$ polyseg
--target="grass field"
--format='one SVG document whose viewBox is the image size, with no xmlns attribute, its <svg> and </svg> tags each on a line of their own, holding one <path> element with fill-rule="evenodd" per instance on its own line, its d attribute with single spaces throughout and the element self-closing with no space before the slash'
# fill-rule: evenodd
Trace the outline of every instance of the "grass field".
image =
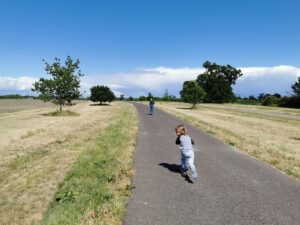
<svg viewBox="0 0 300 225">
<path fill-rule="evenodd" d="M 39 100 L 27 99 L 0 99 L 0 114 L 3 113 L 7 113 L 19 111 L 24 110 L 33 109 L 50 108 L 48 107 L 54 108 L 58 108 L 49 102 L 46 102 L 46 103 Z"/>
<path fill-rule="evenodd" d="M 89 102 L 83 101 L 69 108 L 79 116 L 65 117 L 56 117 L 48 116 L 49 112 L 53 111 L 57 108 L 51 105 L 38 107 L 34 101 L 34 106 L 25 107 L 21 109 L 0 114 L 0 224 L 38 224 L 42 221 L 46 224 L 94 224 L 88 221 L 95 221 L 94 212 L 104 213 L 108 217 L 105 224 L 120 224 L 122 213 L 130 184 L 132 155 L 136 129 L 136 115 L 133 107 L 125 103 L 114 103 L 110 106 L 91 106 Z M 98 195 L 109 196 L 109 200 L 100 202 L 95 211 L 90 207 L 94 201 L 93 196 L 86 196 L 87 189 L 78 184 L 79 190 L 66 191 L 70 185 L 77 186 L 73 181 L 82 179 L 77 172 L 91 164 L 97 166 L 97 176 L 109 176 L 106 180 L 96 179 L 91 182 L 102 190 L 105 190 Z M 67 223 L 59 223 L 60 220 L 53 222 L 53 216 L 60 218 L 57 207 L 63 203 L 70 203 L 68 199 L 76 199 L 80 201 L 71 201 L 73 207 L 79 210 L 70 212 L 62 211 L 64 217 L 73 222 Z M 108 166 L 109 171 L 103 170 L 99 166 L 106 157 L 109 163 L 118 160 L 123 163 L 113 168 Z M 118 153 L 113 143 L 117 143 L 123 148 Z M 126 128 L 131 130 L 126 137 L 123 133 Z M 83 206 L 78 203 L 82 201 L 82 194 L 86 202 Z M 69 219 L 76 214 L 77 220 Z M 61 196 L 62 201 L 57 201 L 57 196 Z M 119 212 L 112 215 L 108 212 Z M 124 138 L 115 140 L 119 136 Z M 83 161 L 90 158 L 92 161 Z M 87 172 L 89 174 L 89 170 L 82 170 Z M 110 134 L 110 138 L 105 134 Z"/>
<path fill-rule="evenodd" d="M 157 102 L 156 107 L 166 111 L 193 124 L 203 130 L 213 135 L 236 148 L 247 153 L 272 165 L 283 172 L 295 178 L 300 180 L 300 109 L 291 109 L 256 106 L 250 106 L 226 104 L 200 104 L 196 110 L 191 110 L 189 104 L 181 103 L 175 103 Z"/>
</svg>

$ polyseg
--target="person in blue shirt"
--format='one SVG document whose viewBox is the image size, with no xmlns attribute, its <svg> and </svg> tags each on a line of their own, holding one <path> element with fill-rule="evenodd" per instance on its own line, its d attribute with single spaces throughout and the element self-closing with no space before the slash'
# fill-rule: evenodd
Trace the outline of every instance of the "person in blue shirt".
<svg viewBox="0 0 300 225">
<path fill-rule="evenodd" d="M 150 114 L 153 115 L 154 109 L 154 105 L 155 103 L 151 97 L 149 104 L 150 110 Z"/>
</svg>

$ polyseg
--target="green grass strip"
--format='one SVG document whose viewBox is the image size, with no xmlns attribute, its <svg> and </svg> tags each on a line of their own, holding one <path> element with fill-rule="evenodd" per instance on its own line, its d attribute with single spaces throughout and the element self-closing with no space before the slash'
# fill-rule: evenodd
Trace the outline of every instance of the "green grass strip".
<svg viewBox="0 0 300 225">
<path fill-rule="evenodd" d="M 50 112 L 46 114 L 47 116 L 58 117 L 66 117 L 71 116 L 69 117 L 75 116 L 79 116 L 79 114 L 75 112 L 69 111 L 71 110 L 64 110 L 62 111 L 58 111 Z"/>
<path fill-rule="evenodd" d="M 132 171 L 132 164 L 133 146 L 135 142 L 137 118 L 133 106 L 126 106 L 121 109 L 117 117 L 92 143 L 85 152 L 80 155 L 77 161 L 66 177 L 63 183 L 60 184 L 59 189 L 44 216 L 42 224 L 52 225 L 57 224 L 71 225 L 82 224 L 120 224 L 124 214 L 125 204 L 131 189 L 130 182 Z"/>
</svg>

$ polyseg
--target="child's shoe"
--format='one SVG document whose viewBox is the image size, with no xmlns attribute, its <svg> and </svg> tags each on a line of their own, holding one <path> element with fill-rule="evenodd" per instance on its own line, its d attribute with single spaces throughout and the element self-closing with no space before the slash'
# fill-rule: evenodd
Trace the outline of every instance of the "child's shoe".
<svg viewBox="0 0 300 225">
<path fill-rule="evenodd" d="M 197 171 L 192 171 L 192 173 L 191 174 L 193 179 L 197 179 L 198 177 Z"/>
<path fill-rule="evenodd" d="M 182 174 L 183 177 L 187 176 L 187 169 L 185 170 L 184 171 L 180 165 L 181 176 Z"/>
</svg>

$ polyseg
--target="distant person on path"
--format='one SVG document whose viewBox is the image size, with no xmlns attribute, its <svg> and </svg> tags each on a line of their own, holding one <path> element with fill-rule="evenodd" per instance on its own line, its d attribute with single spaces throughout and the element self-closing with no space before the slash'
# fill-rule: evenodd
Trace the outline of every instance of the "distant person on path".
<svg viewBox="0 0 300 225">
<path fill-rule="evenodd" d="M 187 129 L 183 126 L 185 125 L 179 125 L 175 127 L 175 131 L 177 135 L 176 144 L 180 146 L 179 147 L 181 152 L 181 170 L 182 176 L 187 176 L 187 169 L 188 171 L 187 164 L 191 172 L 192 178 L 196 179 L 198 178 L 198 174 L 196 168 L 194 164 L 194 151 L 193 146 L 194 142 L 192 138 L 188 135 L 187 134 Z"/>
<path fill-rule="evenodd" d="M 149 104 L 150 110 L 150 114 L 153 115 L 154 107 L 155 102 L 154 102 L 152 98 L 151 97 Z"/>
</svg>

